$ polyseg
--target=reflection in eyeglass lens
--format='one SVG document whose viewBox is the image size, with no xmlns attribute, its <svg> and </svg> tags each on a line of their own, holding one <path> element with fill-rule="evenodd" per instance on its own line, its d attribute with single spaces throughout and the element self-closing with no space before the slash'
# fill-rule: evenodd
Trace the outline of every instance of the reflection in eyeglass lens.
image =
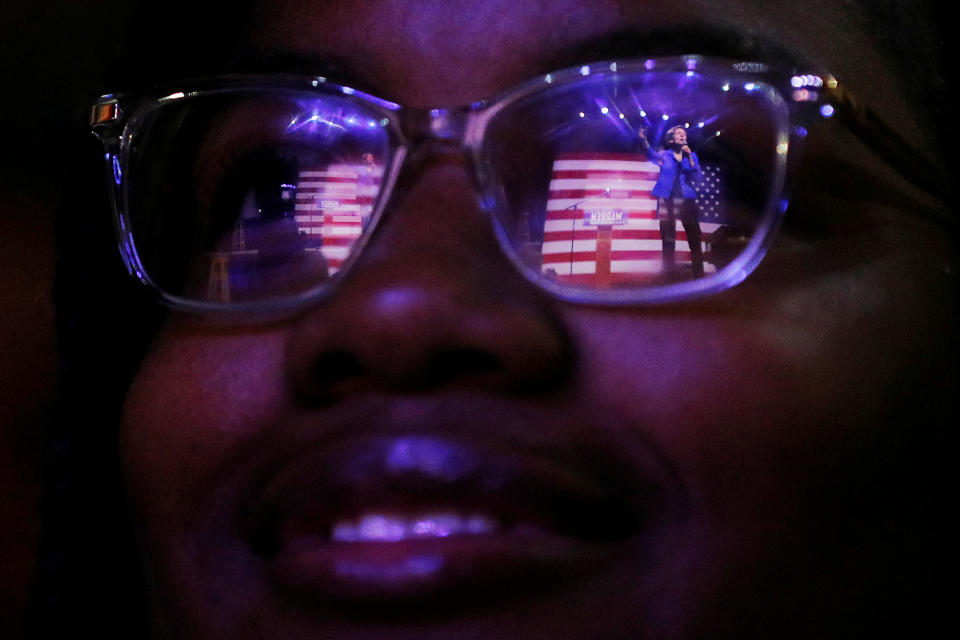
<svg viewBox="0 0 960 640">
<path fill-rule="evenodd" d="M 490 120 L 479 155 L 483 183 L 509 247 L 534 277 L 559 285 L 595 290 L 653 287 L 715 276 L 744 254 L 749 245 L 769 228 L 784 146 L 778 143 L 786 126 L 785 106 L 767 86 L 690 72 L 600 74 L 537 91 L 508 103 Z M 164 104 L 148 117 L 130 155 L 128 207 L 138 254 L 150 278 L 164 291 L 196 300 L 219 302 L 256 301 L 301 295 L 337 275 L 356 253 L 369 229 L 385 170 L 394 149 L 387 121 L 363 104 L 332 95 L 262 93 L 203 96 Z"/>
<path fill-rule="evenodd" d="M 484 157 L 501 183 L 497 211 L 506 234 L 523 264 L 540 278 L 556 283 L 591 289 L 630 288 L 656 286 L 713 276 L 736 259 L 766 222 L 770 196 L 776 182 L 777 135 L 784 118 L 778 104 L 758 83 L 732 83 L 691 73 L 664 73 L 597 76 L 534 94 L 498 114 L 491 126 Z"/>
<path fill-rule="evenodd" d="M 222 243 L 216 252 L 209 252 L 206 300 L 228 302 L 261 288 L 271 296 L 283 292 L 282 285 L 298 272 L 308 273 L 308 287 L 328 278 L 341 269 L 369 222 L 384 166 L 375 162 L 372 154 L 366 154 L 362 163 L 320 165 L 300 170 L 294 185 L 276 181 L 271 185 L 283 206 L 282 213 L 264 213 L 264 203 L 278 198 L 262 197 L 251 190 L 229 237 L 229 247 Z M 275 257 L 277 273 L 271 277 L 270 257 Z"/>
<path fill-rule="evenodd" d="M 692 246 L 687 234 L 702 238 L 719 229 L 719 190 L 715 168 L 710 169 L 710 181 L 703 180 L 696 182 L 696 195 L 691 203 L 681 196 L 676 207 L 672 207 L 668 198 L 657 199 L 653 193 L 663 168 L 639 154 L 586 153 L 560 154 L 554 162 L 546 208 L 542 248 L 542 271 L 547 277 L 578 285 L 602 287 L 645 283 L 660 278 L 663 271 L 679 276 L 681 270 L 692 276 L 695 271 L 716 272 L 715 264 L 703 260 L 703 240 Z M 678 219 L 683 223 L 684 231 L 676 231 Z M 696 208 L 689 213 L 690 203 Z M 675 170 L 682 179 L 684 174 Z"/>
<path fill-rule="evenodd" d="M 218 302 L 257 300 L 301 294 L 335 275 L 351 255 L 369 223 L 384 171 L 389 145 L 382 121 L 350 102 L 333 98 L 265 96 L 213 96 L 166 106 L 155 113 L 132 156 L 131 185 L 131 218 L 139 254 L 149 276 L 165 291 L 193 299 Z"/>
</svg>

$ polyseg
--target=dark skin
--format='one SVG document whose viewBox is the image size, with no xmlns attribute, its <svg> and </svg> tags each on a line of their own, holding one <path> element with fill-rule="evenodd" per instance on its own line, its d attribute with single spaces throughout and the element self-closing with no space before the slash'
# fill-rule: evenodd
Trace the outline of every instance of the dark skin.
<svg viewBox="0 0 960 640">
<path fill-rule="evenodd" d="M 126 478 L 142 531 L 154 628 L 159 638 L 575 638 L 836 637 L 913 625 L 915 585 L 932 521 L 914 497 L 925 492 L 919 434 L 935 432 L 941 394 L 953 384 L 945 341 L 954 320 L 947 274 L 952 258 L 942 232 L 889 205 L 849 195 L 911 189 L 846 136 L 813 135 L 808 152 L 815 163 L 870 177 L 842 192 L 825 191 L 815 176 L 801 179 L 791 214 L 798 218 L 751 279 L 728 293 L 702 301 L 652 309 L 601 309 L 565 304 L 531 288 L 505 260 L 480 209 L 463 159 L 439 154 L 404 175 L 389 217 L 336 296 L 289 317 L 257 323 L 171 313 L 130 388 L 121 431 Z M 291 494 L 328 481 L 329 453 L 380 436 L 434 438 L 479 450 L 557 461 L 568 451 L 597 452 L 656 496 L 643 532 L 589 557 L 590 571 L 566 578 L 557 590 L 533 585 L 498 601 L 501 584 L 450 601 L 434 586 L 419 600 L 346 595 L 346 605 L 331 606 L 328 586 L 316 587 L 311 568 L 294 571 L 294 581 L 254 550 L 241 522 L 260 479 L 287 468 L 298 479 Z M 345 81 L 412 107 L 463 104 L 495 93 L 552 68 L 563 52 L 622 28 L 674 27 L 701 10 L 700 3 L 517 3 L 302 2 L 294 0 L 265 8 L 252 38 L 258 44 L 327 60 L 333 54 L 350 75 Z M 916 126 L 883 66 L 869 64 L 870 34 L 830 22 L 808 7 L 738 2 L 726 9 L 731 23 L 785 40 L 852 80 L 861 94 L 892 96 L 877 107 L 909 132 Z M 389 548 L 370 548 L 363 560 L 384 571 L 391 566 Z M 450 555 L 477 553 L 459 546 Z"/>
</svg>

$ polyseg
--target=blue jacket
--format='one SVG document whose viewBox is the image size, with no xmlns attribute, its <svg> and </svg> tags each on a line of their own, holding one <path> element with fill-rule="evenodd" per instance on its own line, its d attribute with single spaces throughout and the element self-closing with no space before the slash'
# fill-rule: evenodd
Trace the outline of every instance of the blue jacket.
<svg viewBox="0 0 960 640">
<path fill-rule="evenodd" d="M 683 157 L 679 163 L 676 159 L 671 149 L 658 151 L 651 149 L 647 152 L 650 160 L 657 163 L 661 168 L 660 175 L 656 184 L 650 194 L 658 198 L 669 198 L 678 170 L 680 174 L 680 181 L 683 198 L 692 199 L 697 196 L 692 184 L 702 178 L 698 156 L 695 152 L 691 152 L 690 157 Z"/>
</svg>

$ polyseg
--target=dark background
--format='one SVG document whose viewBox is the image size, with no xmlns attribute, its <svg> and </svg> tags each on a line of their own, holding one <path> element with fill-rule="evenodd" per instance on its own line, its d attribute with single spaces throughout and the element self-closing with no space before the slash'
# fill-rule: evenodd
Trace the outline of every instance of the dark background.
<svg viewBox="0 0 960 640">
<path fill-rule="evenodd" d="M 19 639 L 34 573 L 39 526 L 43 436 L 55 392 L 58 368 L 54 337 L 51 296 L 54 268 L 53 219 L 60 202 L 69 202 L 70 194 L 63 192 L 64 176 L 68 173 L 89 104 L 103 87 L 102 74 L 108 60 L 119 54 L 122 31 L 133 3 L 109 0 L 35 2 L 4 0 L 0 3 L 0 639 Z"/>
</svg>

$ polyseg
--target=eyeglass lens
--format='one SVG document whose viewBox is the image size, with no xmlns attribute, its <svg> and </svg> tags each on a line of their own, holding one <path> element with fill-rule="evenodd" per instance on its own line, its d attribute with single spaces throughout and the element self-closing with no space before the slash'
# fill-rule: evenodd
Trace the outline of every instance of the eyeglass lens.
<svg viewBox="0 0 960 640">
<path fill-rule="evenodd" d="M 773 90 L 762 84 L 689 73 L 662 72 L 597 75 L 533 92 L 504 106 L 490 121 L 477 156 L 484 198 L 495 217 L 507 249 L 532 278 L 575 291 L 635 290 L 715 277 L 755 245 L 769 227 L 781 175 L 786 109 Z M 396 143 L 389 120 L 374 108 L 343 97 L 299 92 L 233 91 L 166 102 L 143 116 L 128 155 L 126 210 L 139 261 L 156 286 L 173 295 L 206 302 L 260 301 L 299 295 L 335 277 L 367 235 Z"/>
</svg>

